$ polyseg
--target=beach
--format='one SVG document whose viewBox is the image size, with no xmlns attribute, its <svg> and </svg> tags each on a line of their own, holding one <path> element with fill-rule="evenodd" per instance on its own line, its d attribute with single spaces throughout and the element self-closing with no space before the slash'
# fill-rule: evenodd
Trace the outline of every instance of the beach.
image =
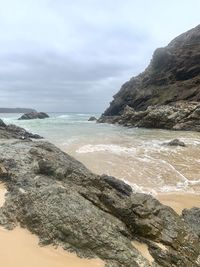
<svg viewBox="0 0 200 267">
<path fill-rule="evenodd" d="M 181 214 L 183 209 L 189 209 L 193 207 L 199 207 L 200 209 L 200 198 L 199 194 L 195 194 L 179 193 L 169 193 L 167 194 L 158 194 L 156 197 L 159 201 L 165 205 L 172 207 L 178 214 Z"/>
<path fill-rule="evenodd" d="M 105 174 L 113 176 L 122 180 L 129 184 L 135 192 L 151 194 L 163 204 L 172 207 L 179 215 L 184 208 L 200 207 L 200 193 L 199 159 L 197 156 L 200 152 L 200 134 L 193 132 L 179 132 L 158 130 L 134 129 L 124 128 L 116 125 L 100 124 L 87 121 L 91 114 L 51 114 L 51 118 L 45 120 L 23 121 L 17 121 L 18 114 L 4 116 L 5 123 L 14 123 L 25 128 L 30 131 L 44 136 L 46 140 L 53 143 L 67 153 L 81 162 L 90 170 L 95 173 L 100 175 Z M 96 267 L 104 266 L 104 263 L 98 259 L 94 260 L 81 259 L 74 254 L 64 251 L 60 248 L 56 249 L 50 246 L 44 247 L 39 247 L 37 237 L 24 229 L 17 227 L 13 231 L 9 231 L 2 228 L 0 230 L 1 245 L 0 252 L 1 262 L 7 267 L 39 266 L 44 267 L 62 267 L 66 266 L 73 267 Z M 142 255 L 151 261 L 152 259 L 145 244 L 134 241 L 133 245 L 140 251 Z M 169 147 L 165 144 L 174 138 L 178 138 L 186 144 L 186 147 Z M 1 183 L 0 192 L 0 204 L 3 205 L 6 191 L 5 187 Z M 18 245 L 16 249 L 16 242 Z M 12 257 L 9 256 L 11 252 Z"/>
<path fill-rule="evenodd" d="M 53 247 L 40 247 L 38 244 L 38 238 L 26 230 L 18 227 L 11 231 L 0 228 L 0 250 L 1 266 L 10 267 L 56 267 L 103 267 L 104 265 L 103 261 L 92 259 L 82 259 L 74 254 L 65 251 L 60 248 L 56 249 Z"/>
</svg>

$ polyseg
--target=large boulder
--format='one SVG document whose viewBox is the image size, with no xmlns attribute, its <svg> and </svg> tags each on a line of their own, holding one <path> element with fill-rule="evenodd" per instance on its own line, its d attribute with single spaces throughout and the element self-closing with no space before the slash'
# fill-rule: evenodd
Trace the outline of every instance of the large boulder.
<svg viewBox="0 0 200 267">
<path fill-rule="evenodd" d="M 43 112 L 29 112 L 31 113 L 26 113 L 19 118 L 18 120 L 23 120 L 38 119 L 44 119 L 49 117 L 49 115 Z"/>
<path fill-rule="evenodd" d="M 115 122 L 115 116 L 121 116 L 124 110 L 127 105 L 132 108 L 137 112 L 143 112 L 145 113 L 136 113 L 137 117 L 145 115 L 146 110 L 151 107 L 152 111 L 143 123 L 138 123 L 138 127 L 167 128 L 172 129 L 176 123 L 175 118 L 169 118 L 168 114 L 171 113 L 171 116 L 176 116 L 175 111 L 171 110 L 171 105 L 178 102 L 183 101 L 187 103 L 200 101 L 200 67 L 199 63 L 200 59 L 200 24 L 196 28 L 192 29 L 187 32 L 182 34 L 169 43 L 166 47 L 157 49 L 154 53 L 152 60 L 146 70 L 137 76 L 132 78 L 122 86 L 118 93 L 114 96 L 114 100 L 110 104 L 108 108 L 102 115 L 101 121 L 111 121 L 109 117 L 113 117 Z M 177 126 L 176 130 L 199 130 L 199 114 L 200 109 L 193 114 L 191 114 L 190 120 L 184 125 Z M 134 126 L 134 117 L 130 117 L 130 126 Z M 163 107 L 166 106 L 166 113 Z M 186 118 L 183 114 L 182 119 Z M 184 108 L 182 110 L 184 113 Z"/>
<path fill-rule="evenodd" d="M 19 224 L 39 236 L 41 244 L 50 244 L 59 245 L 68 250 L 76 252 L 79 256 L 88 257 L 98 257 L 105 261 L 107 267 L 160 267 L 199 267 L 200 253 L 200 244 L 199 239 L 195 232 L 183 219 L 170 208 L 163 205 L 151 196 L 133 192 L 132 188 L 121 180 L 105 175 L 100 176 L 92 173 L 82 164 L 49 143 L 40 141 L 34 142 L 15 141 L 0 146 L 1 164 L 8 174 L 6 177 L 0 175 L 0 180 L 6 184 L 8 191 L 4 205 L 0 210 L 0 224 L 11 229 Z M 147 245 L 153 259 L 152 263 L 142 255 L 132 243 L 135 239 Z"/>
</svg>

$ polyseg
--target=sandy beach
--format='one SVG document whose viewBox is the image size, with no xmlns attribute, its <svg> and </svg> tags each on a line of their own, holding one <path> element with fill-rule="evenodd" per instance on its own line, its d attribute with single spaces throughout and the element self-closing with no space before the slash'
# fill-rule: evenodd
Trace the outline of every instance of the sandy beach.
<svg viewBox="0 0 200 267">
<path fill-rule="evenodd" d="M 94 259 L 90 260 L 86 259 L 82 259 L 78 257 L 74 254 L 64 251 L 60 248 L 55 250 L 53 247 L 40 247 L 38 244 L 38 238 L 30 233 L 26 230 L 18 227 L 11 231 L 0 228 L 0 252 L 1 266 L 8 267 L 56 267 L 103 267 L 104 265 L 102 261 Z"/>
</svg>

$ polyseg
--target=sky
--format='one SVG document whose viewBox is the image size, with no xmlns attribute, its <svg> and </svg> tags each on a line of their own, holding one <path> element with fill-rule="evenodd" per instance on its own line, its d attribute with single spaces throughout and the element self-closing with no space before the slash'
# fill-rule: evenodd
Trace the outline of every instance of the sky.
<svg viewBox="0 0 200 267">
<path fill-rule="evenodd" d="M 200 0 L 194 0 L 90 0 L 0 0 L 0 107 L 27 107 L 34 108 L 39 111 L 80 112 L 103 112 L 111 100 L 113 95 L 119 90 L 122 84 L 145 69 L 149 63 L 154 50 L 158 47 L 166 46 L 174 37 L 200 24 Z"/>
</svg>

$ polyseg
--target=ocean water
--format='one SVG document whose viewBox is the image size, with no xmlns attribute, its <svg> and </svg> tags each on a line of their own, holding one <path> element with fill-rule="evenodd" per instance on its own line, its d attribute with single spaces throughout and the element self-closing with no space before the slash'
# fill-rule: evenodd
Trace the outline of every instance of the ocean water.
<svg viewBox="0 0 200 267">
<path fill-rule="evenodd" d="M 27 130 L 41 135 L 46 139 L 52 142 L 63 150 L 76 158 L 86 165 L 89 169 L 98 174 L 105 174 L 112 175 L 126 181 L 132 186 L 135 191 L 142 192 L 146 192 L 154 194 L 166 192 L 177 192 L 200 193 L 200 133 L 192 132 L 180 132 L 172 131 L 131 128 L 125 128 L 117 125 L 101 124 L 94 122 L 88 122 L 88 117 L 93 116 L 99 117 L 101 114 L 70 113 L 49 113 L 50 118 L 42 120 L 28 120 L 21 121 L 17 120 L 21 114 L 1 114 L 1 118 L 7 123 L 12 123 L 25 128 Z M 178 138 L 185 142 L 188 147 L 169 147 L 162 144 L 176 138 Z"/>
</svg>

